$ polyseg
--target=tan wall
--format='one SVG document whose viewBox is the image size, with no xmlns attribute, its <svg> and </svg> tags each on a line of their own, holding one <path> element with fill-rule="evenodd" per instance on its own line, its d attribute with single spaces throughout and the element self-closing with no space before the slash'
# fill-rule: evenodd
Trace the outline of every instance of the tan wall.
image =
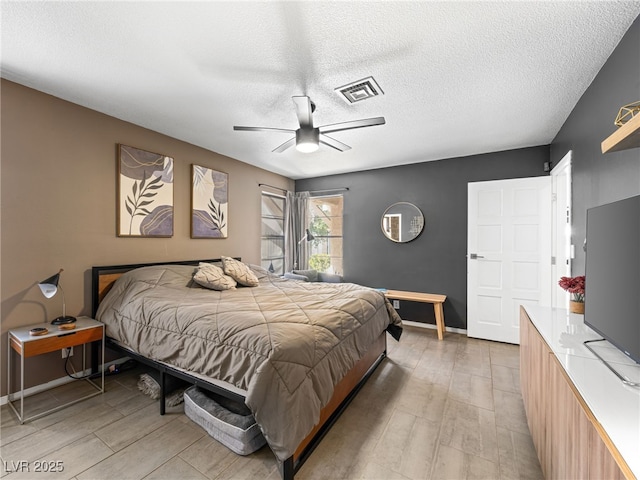
<svg viewBox="0 0 640 480">
<path fill-rule="evenodd" d="M 66 299 L 67 315 L 89 315 L 91 307 L 90 270 L 92 266 L 102 265 L 213 258 L 223 255 L 238 256 L 250 263 L 260 263 L 260 182 L 293 190 L 294 181 L 221 155 L 13 83 L 2 79 L 1 88 L 1 247 L 0 270 L 1 311 L 0 366 L 2 379 L 0 393 L 6 395 L 6 357 L 7 331 L 12 328 L 50 320 L 62 314 L 62 302 L 59 294 L 48 300 L 43 297 L 36 284 L 64 267 L 61 281 Z M 132 146 L 174 157 L 174 235 L 170 238 L 117 238 L 116 233 L 116 163 L 118 143 Z M 190 188 L 192 163 L 229 173 L 229 234 L 227 239 L 190 239 Z M 63 364 L 59 352 L 28 359 L 27 384 L 31 386 L 64 376 Z"/>
</svg>

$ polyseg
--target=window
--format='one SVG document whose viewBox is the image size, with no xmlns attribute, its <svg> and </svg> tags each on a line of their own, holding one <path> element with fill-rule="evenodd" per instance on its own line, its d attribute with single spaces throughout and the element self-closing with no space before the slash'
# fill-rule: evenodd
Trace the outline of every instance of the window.
<svg viewBox="0 0 640 480">
<path fill-rule="evenodd" d="M 284 274 L 284 258 L 285 254 L 284 239 L 284 216 L 285 198 L 281 196 L 262 192 L 262 202 L 261 217 L 262 221 L 261 234 L 261 265 L 272 273 L 279 274 Z"/>
<path fill-rule="evenodd" d="M 332 196 L 316 196 L 309 199 L 309 207 L 310 231 L 314 237 L 309 246 L 309 268 L 324 272 L 343 274 L 343 195 L 334 195 Z"/>
</svg>

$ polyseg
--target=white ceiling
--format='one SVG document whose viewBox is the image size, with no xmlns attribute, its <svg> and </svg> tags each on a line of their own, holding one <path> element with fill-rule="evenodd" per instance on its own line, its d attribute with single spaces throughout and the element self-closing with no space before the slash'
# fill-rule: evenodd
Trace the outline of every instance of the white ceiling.
<svg viewBox="0 0 640 480">
<path fill-rule="evenodd" d="M 33 2 L 1 0 L 1 73 L 4 78 L 294 179 L 470 155 L 550 143 L 577 102 L 640 11 L 640 2 L 571 1 L 541 2 L 436 2 L 352 1 L 328 2 Z M 335 133 L 331 136 L 353 147 L 343 154 L 323 146 L 313 154 L 298 153 L 293 147 L 280 154 L 270 152 L 290 137 L 280 132 L 235 132 L 232 125 L 297 128 L 293 95 L 309 95 L 316 105 L 315 126 L 384 115 L 386 125 Z M 385 94 L 350 106 L 333 89 L 372 75 Z"/>
</svg>

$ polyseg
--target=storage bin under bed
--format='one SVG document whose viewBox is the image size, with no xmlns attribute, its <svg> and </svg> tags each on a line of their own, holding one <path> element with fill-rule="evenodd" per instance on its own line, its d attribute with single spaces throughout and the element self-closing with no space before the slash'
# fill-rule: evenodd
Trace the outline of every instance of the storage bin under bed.
<svg viewBox="0 0 640 480">
<path fill-rule="evenodd" d="M 233 403 L 222 397 L 215 397 L 211 394 L 200 389 L 193 385 L 184 392 L 184 409 L 186 416 L 205 429 L 208 434 L 239 455 L 248 455 L 261 448 L 267 442 L 254 418 L 246 406 Z"/>
</svg>

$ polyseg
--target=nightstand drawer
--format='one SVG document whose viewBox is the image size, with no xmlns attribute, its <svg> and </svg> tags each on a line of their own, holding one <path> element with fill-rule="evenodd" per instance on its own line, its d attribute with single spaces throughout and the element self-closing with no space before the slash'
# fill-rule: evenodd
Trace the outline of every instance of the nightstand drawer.
<svg viewBox="0 0 640 480">
<path fill-rule="evenodd" d="M 12 348 L 21 355 L 27 358 L 33 356 L 87 343 L 95 341 L 101 341 L 103 337 L 103 326 L 76 331 L 62 332 L 55 336 L 48 336 L 44 338 L 21 343 L 14 337 L 10 338 Z"/>
</svg>

